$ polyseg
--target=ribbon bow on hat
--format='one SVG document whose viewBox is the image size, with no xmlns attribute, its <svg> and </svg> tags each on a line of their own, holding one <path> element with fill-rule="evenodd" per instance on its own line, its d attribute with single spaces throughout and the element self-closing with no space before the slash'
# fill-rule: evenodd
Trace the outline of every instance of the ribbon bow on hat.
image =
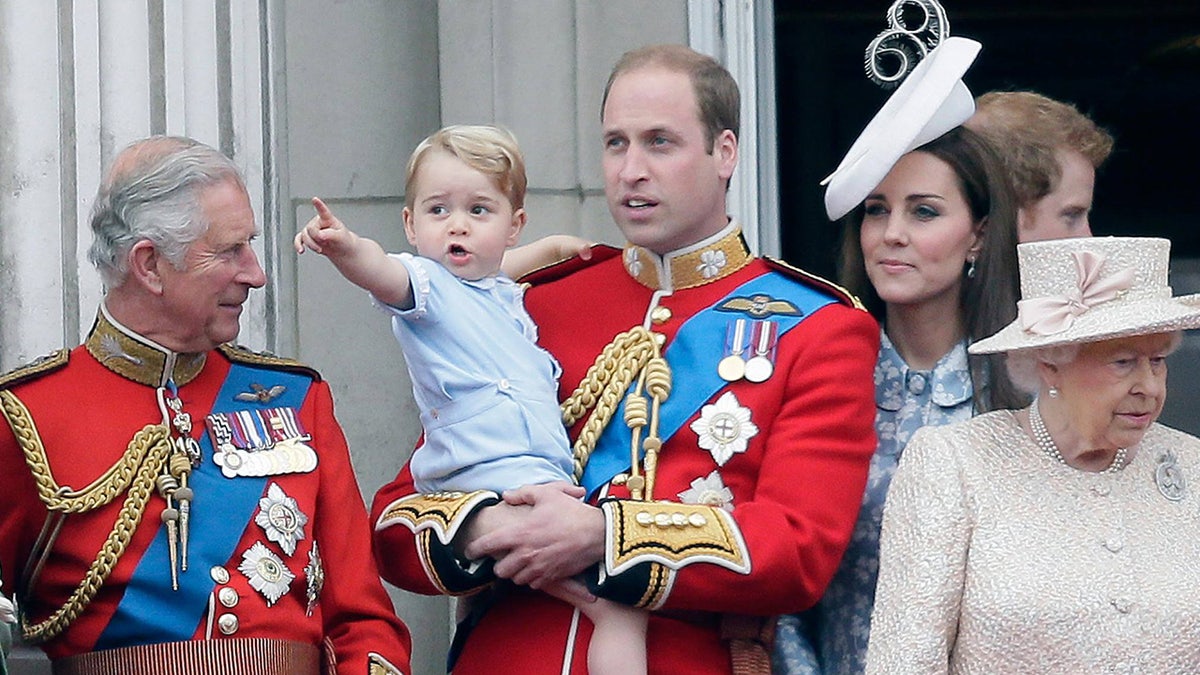
<svg viewBox="0 0 1200 675">
<path fill-rule="evenodd" d="M 1114 299 L 1133 285 L 1135 278 L 1133 270 L 1126 268 L 1100 278 L 1100 271 L 1105 259 L 1104 255 L 1091 251 L 1084 250 L 1073 252 L 1079 279 L 1078 289 L 1069 291 L 1066 295 L 1035 298 L 1018 301 L 1018 320 L 1025 331 L 1041 335 L 1051 335 L 1063 332 L 1071 327 L 1076 318 L 1095 306 Z"/>
</svg>

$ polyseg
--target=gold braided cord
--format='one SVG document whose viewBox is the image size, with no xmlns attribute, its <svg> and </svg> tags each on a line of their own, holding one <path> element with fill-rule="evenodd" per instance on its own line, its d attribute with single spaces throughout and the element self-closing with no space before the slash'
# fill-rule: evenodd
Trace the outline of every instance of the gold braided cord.
<svg viewBox="0 0 1200 675">
<path fill-rule="evenodd" d="M 171 448 L 168 431 L 164 425 L 147 425 L 135 434 L 122 458 L 88 487 L 77 491 L 58 485 L 53 478 L 43 443 L 27 408 L 10 391 L 0 391 L 0 407 L 22 449 L 39 491 L 39 497 L 51 512 L 70 513 L 87 512 L 111 502 L 117 495 L 127 491 L 125 501 L 112 530 L 80 583 L 62 607 L 41 623 L 31 626 L 21 617 L 24 640 L 32 644 L 44 643 L 62 633 L 92 601 L 120 559 L 141 520 L 154 489 L 156 478 L 166 464 Z"/>
<path fill-rule="evenodd" d="M 644 373 L 644 389 L 651 398 L 652 404 L 648 419 L 649 426 L 643 446 L 644 450 L 643 468 L 645 477 L 644 490 L 644 499 L 652 502 L 657 466 L 658 453 L 663 445 L 658 430 L 660 406 L 670 394 L 672 384 L 670 369 L 665 359 L 656 352 L 655 356 L 647 363 Z"/>
<path fill-rule="evenodd" d="M 638 326 L 617 336 L 599 355 L 575 390 L 562 404 L 563 421 L 569 428 L 591 410 L 590 414 L 574 445 L 573 454 L 576 480 L 582 477 L 584 468 L 603 430 L 615 412 L 625 392 L 641 370 L 657 351 L 653 333 L 644 327 Z"/>
<path fill-rule="evenodd" d="M 143 463 L 148 445 L 136 447 L 132 441 L 122 458 L 88 486 L 80 490 L 75 490 L 56 484 L 39 434 L 28 410 L 20 400 L 9 391 L 0 391 L 0 405 L 11 429 L 22 449 L 37 486 L 40 497 L 50 511 L 65 513 L 78 513 L 87 512 L 107 504 L 126 491 L 133 479 L 136 469 Z M 164 439 L 167 433 L 164 427 L 156 425 Z"/>
<path fill-rule="evenodd" d="M 22 628 L 24 640 L 33 644 L 45 642 L 59 635 L 78 617 L 94 598 L 117 564 L 141 521 L 148 501 L 153 494 L 156 478 L 166 463 L 170 450 L 166 429 L 159 425 L 147 425 L 134 436 L 129 446 L 131 451 L 136 449 L 147 458 L 137 472 L 112 530 L 83 579 L 65 603 L 47 619 L 34 626 L 28 625 L 22 615 Z"/>
<path fill-rule="evenodd" d="M 645 389 L 650 396 L 660 402 L 669 397 L 672 385 L 669 365 L 663 357 L 657 355 L 646 364 L 646 376 Z"/>
</svg>

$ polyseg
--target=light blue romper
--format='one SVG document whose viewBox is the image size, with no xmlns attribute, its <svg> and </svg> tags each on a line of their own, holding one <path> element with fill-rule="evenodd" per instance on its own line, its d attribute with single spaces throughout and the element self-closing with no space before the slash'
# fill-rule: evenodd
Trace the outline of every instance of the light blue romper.
<svg viewBox="0 0 1200 675">
<path fill-rule="evenodd" d="M 491 490 L 499 491 L 524 485 L 572 479 L 571 453 L 558 402 L 558 378 L 562 370 L 550 354 L 536 344 L 537 328 L 523 306 L 523 289 L 503 274 L 474 281 L 459 279 L 434 260 L 405 253 L 394 255 L 410 272 L 415 307 L 404 311 L 376 302 L 392 315 L 392 329 L 403 350 L 425 434 L 424 443 L 415 451 L 410 465 L 418 492 Z"/>
</svg>

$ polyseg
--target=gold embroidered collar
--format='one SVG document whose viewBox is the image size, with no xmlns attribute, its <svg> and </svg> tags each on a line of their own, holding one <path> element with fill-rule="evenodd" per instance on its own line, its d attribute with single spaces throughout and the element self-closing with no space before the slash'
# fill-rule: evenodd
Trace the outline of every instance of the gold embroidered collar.
<svg viewBox="0 0 1200 675">
<path fill-rule="evenodd" d="M 206 353 L 176 353 L 130 330 L 111 317 L 102 302 L 100 311 L 85 344 L 87 351 L 105 368 L 126 378 L 145 385 L 155 387 L 165 386 L 170 379 L 177 386 L 185 385 L 197 376 L 206 362 Z"/>
<path fill-rule="evenodd" d="M 741 233 L 740 226 L 732 220 L 727 227 L 720 232 L 694 245 L 660 256 L 642 247 L 630 244 L 624 249 L 623 260 L 626 271 L 640 283 L 652 289 L 672 291 L 696 287 L 716 281 L 732 274 L 746 266 L 753 258 Z"/>
</svg>

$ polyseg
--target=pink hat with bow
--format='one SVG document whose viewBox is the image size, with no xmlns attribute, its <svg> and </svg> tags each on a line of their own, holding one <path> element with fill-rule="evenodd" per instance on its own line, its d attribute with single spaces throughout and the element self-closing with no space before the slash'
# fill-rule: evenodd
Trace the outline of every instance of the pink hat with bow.
<svg viewBox="0 0 1200 675">
<path fill-rule="evenodd" d="M 969 352 L 975 354 L 1002 352 L 1166 332 L 1200 327 L 1200 294 L 1174 297 L 1168 282 L 1170 241 L 1162 238 L 1098 237 L 1031 242 L 1018 245 L 1022 298 L 1018 303 L 1018 318 L 994 335 L 970 345 Z"/>
</svg>

